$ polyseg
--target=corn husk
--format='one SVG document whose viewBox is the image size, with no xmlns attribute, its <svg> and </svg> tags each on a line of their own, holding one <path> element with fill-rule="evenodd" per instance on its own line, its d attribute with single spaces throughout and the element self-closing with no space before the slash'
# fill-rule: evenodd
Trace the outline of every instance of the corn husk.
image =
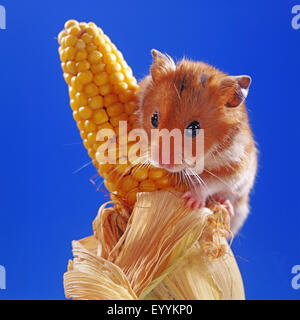
<svg viewBox="0 0 300 320">
<path fill-rule="evenodd" d="M 183 202 L 176 192 L 164 191 L 138 194 L 138 199 L 131 214 L 119 208 L 102 206 L 93 224 L 94 235 L 78 241 L 73 241 L 73 251 L 74 259 L 69 262 L 68 270 L 64 275 L 64 284 L 66 297 L 75 299 L 134 300 L 138 299 L 191 300 L 207 299 L 211 300 L 228 299 L 245 299 L 242 279 L 236 262 L 226 238 L 229 234 L 229 218 L 226 209 L 221 205 L 213 204 L 207 208 L 192 210 L 185 207 Z"/>
</svg>

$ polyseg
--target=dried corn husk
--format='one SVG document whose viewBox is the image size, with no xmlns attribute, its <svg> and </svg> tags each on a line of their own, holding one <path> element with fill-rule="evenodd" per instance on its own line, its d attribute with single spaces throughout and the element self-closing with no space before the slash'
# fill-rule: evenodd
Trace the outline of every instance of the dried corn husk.
<svg viewBox="0 0 300 320">
<path fill-rule="evenodd" d="M 125 209 L 116 211 L 115 207 L 106 208 L 102 206 L 93 224 L 94 235 L 79 241 L 73 241 L 73 248 L 74 260 L 69 263 L 68 270 L 64 276 L 64 285 L 67 298 L 80 299 L 217 299 L 244 299 L 244 291 L 241 276 L 234 257 L 226 240 L 229 231 L 229 221 L 227 212 L 221 205 L 217 206 L 213 204 L 208 208 L 197 210 L 191 210 L 185 207 L 178 194 L 168 191 L 160 191 L 151 193 L 140 193 L 131 216 Z"/>
</svg>

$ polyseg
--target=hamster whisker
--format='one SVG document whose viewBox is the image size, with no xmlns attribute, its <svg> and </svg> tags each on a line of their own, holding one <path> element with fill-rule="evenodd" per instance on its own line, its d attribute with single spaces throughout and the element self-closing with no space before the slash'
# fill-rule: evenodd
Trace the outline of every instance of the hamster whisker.
<svg viewBox="0 0 300 320">
<path fill-rule="evenodd" d="M 209 152 L 209 156 L 212 156 L 215 162 L 216 160 L 216 162 L 220 159 L 224 164 L 225 162 L 225 166 L 229 168 L 233 169 L 231 164 L 229 160 L 225 158 L 224 157 L 222 153 L 223 152 L 218 151 L 218 150 L 217 147 L 222 147 L 223 147 L 223 144 L 221 143 L 216 146 L 213 151 Z"/>
<path fill-rule="evenodd" d="M 181 97 L 175 84 L 174 82 L 173 85 L 175 89 L 176 93 L 178 97 L 179 101 L 181 101 Z"/>
<path fill-rule="evenodd" d="M 92 163 L 92 160 L 88 162 L 79 168 L 72 172 L 72 174 L 75 174 L 82 170 L 82 169 L 86 167 Z"/>
<path fill-rule="evenodd" d="M 222 179 L 218 176 L 215 174 L 214 174 L 210 171 L 206 169 L 203 170 L 210 174 L 214 177 L 216 178 L 221 182 L 227 187 L 230 189 L 228 190 L 232 190 L 232 187 Z"/>
<path fill-rule="evenodd" d="M 194 175 L 194 174 L 191 170 L 190 168 L 186 168 L 184 172 L 185 173 L 185 177 L 186 177 L 190 184 L 190 187 L 195 188 L 197 187 L 197 185 L 192 177 L 191 174 Z M 198 180 L 198 182 L 201 184 L 199 185 L 203 185 L 203 182 Z"/>
<path fill-rule="evenodd" d="M 209 193 L 209 190 L 207 185 L 204 180 L 204 179 L 201 178 L 199 174 L 196 173 L 198 172 L 194 172 L 196 171 L 190 168 L 189 169 L 189 170 L 193 175 L 199 183 L 201 185 L 205 188 L 208 193 Z"/>
<path fill-rule="evenodd" d="M 193 188 L 195 186 L 191 179 L 190 175 L 188 174 L 184 171 L 183 170 L 184 174 L 184 177 L 188 184 L 189 189 L 190 188 Z"/>
</svg>

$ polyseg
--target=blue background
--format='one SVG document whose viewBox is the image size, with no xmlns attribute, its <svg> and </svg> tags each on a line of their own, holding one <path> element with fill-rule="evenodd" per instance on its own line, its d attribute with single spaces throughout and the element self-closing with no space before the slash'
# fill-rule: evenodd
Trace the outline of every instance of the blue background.
<svg viewBox="0 0 300 320">
<path fill-rule="evenodd" d="M 91 164 L 74 174 L 74 172 L 88 162 L 89 158 L 83 146 L 71 113 L 66 85 L 62 76 L 55 38 L 67 20 L 73 18 L 83 21 L 93 21 L 99 25 L 123 53 L 138 80 L 147 74 L 151 62 L 150 49 L 156 48 L 176 58 L 186 56 L 196 60 L 203 60 L 231 74 L 250 74 L 253 79 L 247 103 L 252 125 L 260 151 L 258 177 L 251 201 L 252 213 L 233 245 L 245 284 L 247 299 L 300 299 L 300 290 L 294 290 L 291 285 L 291 268 L 300 262 L 299 237 L 300 215 L 299 205 L 300 163 L 299 141 L 300 113 L 299 103 L 300 31 L 291 28 L 291 9 L 298 1 L 188 1 L 78 1 L 72 0 L 56 1 L 22 1 L 11 0 L 0 2 L 7 9 L 7 30 L 0 30 L 0 120 L 1 142 L 0 264 L 5 266 L 7 274 L 7 290 L 0 290 L 0 299 L 64 299 L 62 277 L 71 254 L 71 241 L 92 234 L 92 223 L 98 208 L 106 199 L 102 193 L 97 191 L 89 179 L 97 173 Z"/>
</svg>

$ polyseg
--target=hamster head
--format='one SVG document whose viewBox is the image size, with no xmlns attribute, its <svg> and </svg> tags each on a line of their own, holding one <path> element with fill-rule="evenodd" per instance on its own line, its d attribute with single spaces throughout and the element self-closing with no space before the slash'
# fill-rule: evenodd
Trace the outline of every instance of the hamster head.
<svg viewBox="0 0 300 320">
<path fill-rule="evenodd" d="M 202 151 L 200 155 L 205 159 L 218 147 L 230 142 L 230 138 L 237 128 L 241 126 L 244 122 L 248 122 L 247 114 L 244 103 L 252 79 L 248 76 L 230 76 L 203 62 L 196 62 L 184 59 L 175 64 L 172 58 L 155 50 L 152 50 L 153 62 L 150 69 L 150 74 L 141 81 L 138 95 L 139 101 L 139 119 L 141 127 L 145 130 L 151 142 L 151 151 L 148 156 L 151 163 L 158 167 L 163 167 L 172 172 L 177 172 L 193 166 L 199 154 L 196 150 L 196 143 L 202 143 Z M 181 134 L 181 141 L 174 138 L 170 138 L 169 156 L 164 157 L 167 148 L 163 147 L 163 138 L 159 137 L 154 143 L 153 132 L 160 132 L 164 129 Z M 188 145 L 192 152 L 185 152 Z M 196 140 L 200 133 L 203 138 Z M 169 161 L 163 161 L 169 157 Z"/>
</svg>

